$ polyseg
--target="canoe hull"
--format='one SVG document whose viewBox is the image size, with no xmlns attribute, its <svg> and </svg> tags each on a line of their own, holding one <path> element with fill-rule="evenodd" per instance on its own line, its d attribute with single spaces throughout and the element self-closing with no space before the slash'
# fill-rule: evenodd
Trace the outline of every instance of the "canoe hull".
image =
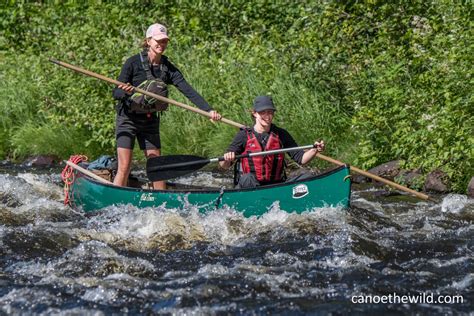
<svg viewBox="0 0 474 316">
<path fill-rule="evenodd" d="M 300 213 L 317 207 L 334 206 L 349 207 L 351 185 L 348 166 L 342 166 L 327 173 L 312 177 L 304 180 L 261 187 L 256 189 L 194 190 L 167 190 L 161 191 L 113 186 L 95 181 L 77 171 L 74 182 L 70 189 L 71 205 L 81 209 L 86 212 L 95 212 L 105 207 L 113 205 L 123 205 L 130 204 L 139 208 L 163 206 L 170 208 L 181 208 L 191 205 L 198 208 L 200 212 L 211 211 L 226 205 L 242 213 L 246 216 L 261 215 L 268 211 L 273 206 L 278 205 L 281 210 Z"/>
</svg>

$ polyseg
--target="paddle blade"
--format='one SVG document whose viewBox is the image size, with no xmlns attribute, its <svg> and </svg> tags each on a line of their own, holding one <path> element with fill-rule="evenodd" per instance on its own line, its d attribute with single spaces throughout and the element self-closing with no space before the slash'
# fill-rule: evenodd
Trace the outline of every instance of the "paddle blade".
<svg viewBox="0 0 474 316">
<path fill-rule="evenodd" d="M 170 155 L 168 156 L 160 156 L 151 158 L 147 160 L 147 165 L 146 169 L 148 178 L 152 181 L 157 181 L 169 179 L 174 178 L 191 173 L 203 167 L 208 164 L 210 160 L 202 157 L 190 155 Z"/>
</svg>

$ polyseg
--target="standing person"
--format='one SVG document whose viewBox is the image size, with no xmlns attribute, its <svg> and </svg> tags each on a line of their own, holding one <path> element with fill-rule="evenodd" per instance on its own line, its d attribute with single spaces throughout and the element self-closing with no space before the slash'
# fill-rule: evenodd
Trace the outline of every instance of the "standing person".
<svg viewBox="0 0 474 316">
<path fill-rule="evenodd" d="M 271 96 L 259 96 L 254 100 L 253 109 L 251 113 L 255 123 L 253 128 L 241 129 L 234 138 L 227 151 L 224 155 L 224 161 L 220 162 L 220 166 L 225 169 L 229 168 L 237 155 L 286 148 L 299 147 L 292 136 L 284 129 L 278 127 L 272 123 L 276 109 Z M 238 167 L 238 171 L 237 188 L 246 188 L 286 181 L 285 170 L 284 152 L 279 154 L 242 158 Z M 325 146 L 324 141 L 316 141 L 314 144 L 315 148 L 306 151 L 300 150 L 287 153 L 296 163 L 304 165 L 311 161 L 318 152 L 322 152 Z"/>
<path fill-rule="evenodd" d="M 201 109 L 209 112 L 212 116 L 211 120 L 215 121 L 221 119 L 221 115 L 212 109 L 202 96 L 189 85 L 180 71 L 163 54 L 168 44 L 169 40 L 166 27 L 160 24 L 153 24 L 146 30 L 146 37 L 143 42 L 143 51 L 129 58 L 123 66 L 117 81 L 128 83 L 124 85 L 119 85 L 113 92 L 113 97 L 119 101 L 116 108 L 117 112 L 116 119 L 116 133 L 118 164 L 117 174 L 113 183 L 118 186 L 126 186 L 130 170 L 134 145 L 136 137 L 140 147 L 144 151 L 146 158 L 160 156 L 161 152 L 160 134 L 159 129 L 160 117 L 159 112 L 165 110 L 168 104 L 143 95 L 138 93 L 133 93 L 133 86 L 167 97 L 168 93 L 167 85 L 172 84 L 192 102 Z M 152 184 L 155 189 L 166 189 L 165 181 L 157 181 Z"/>
</svg>

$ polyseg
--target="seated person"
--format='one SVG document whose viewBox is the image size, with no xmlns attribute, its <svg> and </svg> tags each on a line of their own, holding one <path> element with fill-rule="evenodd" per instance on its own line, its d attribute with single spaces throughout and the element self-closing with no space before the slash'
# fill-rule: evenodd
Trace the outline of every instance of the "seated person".
<svg viewBox="0 0 474 316">
<path fill-rule="evenodd" d="M 227 151 L 224 155 L 224 161 L 220 162 L 220 166 L 225 169 L 228 169 L 234 161 L 236 155 L 286 148 L 299 147 L 292 136 L 284 129 L 278 127 L 272 123 L 276 109 L 271 96 L 259 96 L 254 100 L 253 109 L 251 113 L 255 123 L 253 128 L 241 129 L 234 138 Z M 257 156 L 241 159 L 240 166 L 237 166 L 238 180 L 236 179 L 237 188 L 248 188 L 281 182 L 285 181 L 285 153 L 271 155 Z M 309 163 L 315 156 L 319 152 L 324 150 L 324 141 L 315 141 L 315 148 L 305 151 L 303 150 L 288 152 L 289 156 L 296 162 L 303 165 Z"/>
</svg>

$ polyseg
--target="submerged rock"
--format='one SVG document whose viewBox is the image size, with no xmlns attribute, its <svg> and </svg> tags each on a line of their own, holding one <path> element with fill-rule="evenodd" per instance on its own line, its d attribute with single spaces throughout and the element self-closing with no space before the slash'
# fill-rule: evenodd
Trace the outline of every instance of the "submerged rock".
<svg viewBox="0 0 474 316">
<path fill-rule="evenodd" d="M 7 159 L 8 160 L 1 160 L 0 162 L 0 166 L 8 166 L 12 165 L 12 162 L 11 161 Z"/>
<path fill-rule="evenodd" d="M 51 167 L 61 161 L 59 157 L 52 155 L 37 155 L 39 156 L 34 156 L 27 159 L 23 162 L 23 165 L 29 167 Z"/>
</svg>

